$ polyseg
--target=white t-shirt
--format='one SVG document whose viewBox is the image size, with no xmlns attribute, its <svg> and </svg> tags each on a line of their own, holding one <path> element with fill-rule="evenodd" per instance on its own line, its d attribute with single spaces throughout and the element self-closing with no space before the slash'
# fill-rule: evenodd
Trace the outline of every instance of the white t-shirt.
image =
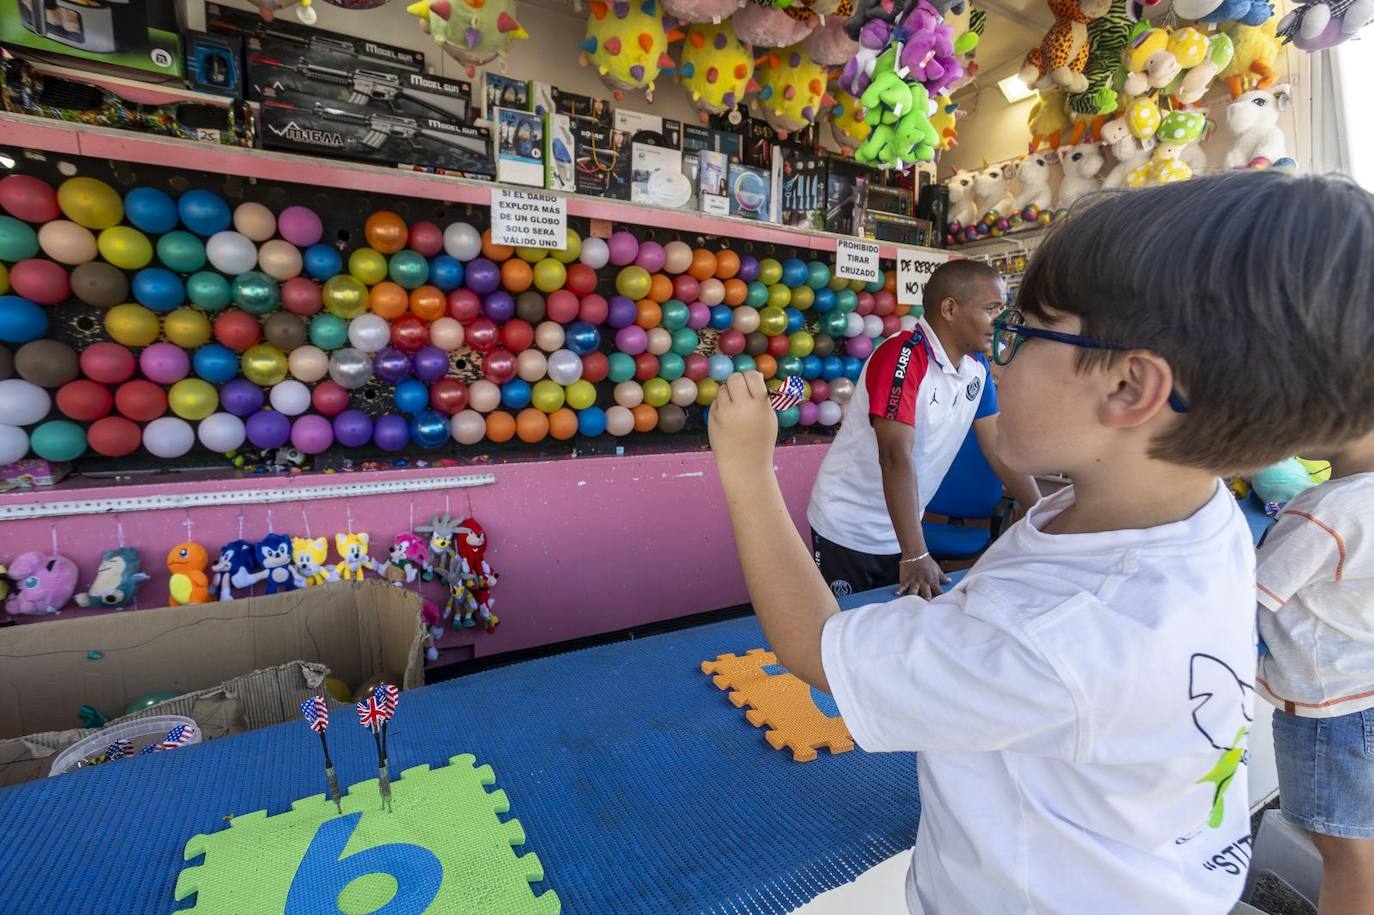
<svg viewBox="0 0 1374 915">
<path fill-rule="evenodd" d="M 1336 479 L 1303 492 L 1289 502 L 1260 546 L 1257 575 L 1259 604 L 1273 613 L 1260 613 L 1259 631 L 1270 652 L 1261 659 L 1258 680 L 1262 697 L 1290 714 L 1308 717 L 1335 717 L 1374 708 L 1374 472 Z"/>
<path fill-rule="evenodd" d="M 922 319 L 915 330 L 894 335 L 882 343 L 865 363 L 840 429 L 823 460 L 811 494 L 807 517 L 810 527 L 826 539 L 850 549 L 874 555 L 892 555 L 901 552 L 884 497 L 877 439 L 870 417 L 891 419 L 914 427 L 912 458 L 916 470 L 920 517 L 939 487 L 976 417 L 997 414 L 995 392 L 987 377 L 986 362 L 967 354 L 954 366 L 930 326 Z"/>
<path fill-rule="evenodd" d="M 1224 915 L 1238 898 L 1249 857 L 1250 836 L 1244 748 L 1253 713 L 1254 627 L 1254 551 L 1248 527 L 1228 490 L 1219 483 L 1214 498 L 1185 521 L 1148 529 L 1065 535 L 1045 534 L 1042 527 L 1074 501 L 1071 487 L 1043 500 L 993 545 L 955 589 L 929 602 L 909 597 L 838 614 L 826 622 L 822 643 L 824 669 L 837 704 L 856 742 L 867 751 L 916 751 L 922 816 L 907 890 L 910 910 L 928 915 L 1023 915 L 1028 912 L 1094 915 Z"/>
</svg>

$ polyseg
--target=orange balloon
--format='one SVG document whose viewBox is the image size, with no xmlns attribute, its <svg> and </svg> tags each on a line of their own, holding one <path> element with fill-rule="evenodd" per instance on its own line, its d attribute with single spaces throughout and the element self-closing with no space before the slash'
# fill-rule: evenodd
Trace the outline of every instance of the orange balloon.
<svg viewBox="0 0 1374 915">
<path fill-rule="evenodd" d="M 533 283 L 533 271 L 531 265 L 525 260 L 518 258 L 510 258 L 500 265 L 502 285 L 506 291 L 515 294 L 528 290 Z"/>
<path fill-rule="evenodd" d="M 776 360 L 772 355 L 765 353 L 754 357 L 756 368 L 762 375 L 766 379 L 770 379 L 776 376 L 778 368 Z"/>
<path fill-rule="evenodd" d="M 514 247 L 507 245 L 498 245 L 493 243 L 490 228 L 481 233 L 481 249 L 483 256 L 499 264 L 511 258 L 514 253 Z"/>
<path fill-rule="evenodd" d="M 652 405 L 641 403 L 632 409 L 634 420 L 634 429 L 638 432 L 646 432 L 653 431 L 658 425 L 658 412 Z"/>
<path fill-rule="evenodd" d="M 409 298 L 409 308 L 412 314 L 424 321 L 433 321 L 447 314 L 447 299 L 444 293 L 436 287 L 431 285 L 423 285 L 411 291 Z"/>
<path fill-rule="evenodd" d="M 636 303 L 638 312 L 636 324 L 645 330 L 661 326 L 662 312 L 659 303 L 651 299 L 643 299 Z"/>
<path fill-rule="evenodd" d="M 495 443 L 504 443 L 510 441 L 517 432 L 517 422 L 509 413 L 502 411 L 496 411 L 486 415 L 486 434 L 488 439 Z"/>
<path fill-rule="evenodd" d="M 369 293 L 369 307 L 371 312 L 389 321 L 398 318 L 407 311 L 408 303 L 408 295 L 405 289 L 395 283 L 388 281 L 382 281 L 372 287 Z"/>
<path fill-rule="evenodd" d="M 908 305 L 897 305 L 894 309 L 893 315 L 894 314 L 899 317 L 903 317 L 909 314 L 912 306 Z"/>
<path fill-rule="evenodd" d="M 883 289 L 895 295 L 896 291 L 896 272 L 892 270 L 886 271 L 883 287 Z"/>
<path fill-rule="evenodd" d="M 540 442 L 548 435 L 550 428 L 550 416 L 532 407 L 523 409 L 517 416 L 515 422 L 517 436 L 524 442 L 532 444 Z"/>
<path fill-rule="evenodd" d="M 565 441 L 572 438 L 577 432 L 578 426 L 577 416 L 573 410 L 564 407 L 547 416 L 547 422 L 549 435 L 556 440 Z"/>
<path fill-rule="evenodd" d="M 724 304 L 733 307 L 743 304 L 747 298 L 748 286 L 745 282 L 737 278 L 731 278 L 724 281 Z"/>
<path fill-rule="evenodd" d="M 651 278 L 651 287 L 647 297 L 658 303 L 662 303 L 673 297 L 674 289 L 672 281 L 666 276 L 662 274 L 654 274 Z"/>
<path fill-rule="evenodd" d="M 402 217 L 392 211 L 378 211 L 371 214 L 365 222 L 364 233 L 369 245 L 376 250 L 384 254 L 393 254 L 405 248 L 408 236 L 408 228 Z"/>
<path fill-rule="evenodd" d="M 733 251 L 727 248 L 716 253 L 717 262 L 715 275 L 718 279 L 726 280 L 736 276 L 740 268 L 740 260 L 738 255 Z"/>
<path fill-rule="evenodd" d="M 688 270 L 689 275 L 699 280 L 704 280 L 713 276 L 717 269 L 717 257 L 709 251 L 700 248 L 694 250 L 692 256 L 692 263 Z"/>
</svg>

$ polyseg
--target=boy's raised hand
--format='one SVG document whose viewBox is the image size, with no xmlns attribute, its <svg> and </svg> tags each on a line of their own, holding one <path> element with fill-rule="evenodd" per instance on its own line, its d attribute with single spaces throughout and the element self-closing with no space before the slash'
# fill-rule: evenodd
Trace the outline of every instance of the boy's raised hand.
<svg viewBox="0 0 1374 915">
<path fill-rule="evenodd" d="M 778 426 L 776 416 L 769 402 L 769 395 L 762 375 L 756 371 L 732 374 L 720 390 L 710 408 L 708 430 L 710 443 L 722 478 L 728 472 L 770 471 Z"/>
</svg>

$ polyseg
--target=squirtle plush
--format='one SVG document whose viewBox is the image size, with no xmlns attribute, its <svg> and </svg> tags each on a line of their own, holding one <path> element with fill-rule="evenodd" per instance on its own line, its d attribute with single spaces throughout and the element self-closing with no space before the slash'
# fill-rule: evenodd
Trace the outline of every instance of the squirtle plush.
<svg viewBox="0 0 1374 915">
<path fill-rule="evenodd" d="M 583 64 L 595 67 L 602 80 L 611 88 L 616 101 L 623 100 L 626 91 L 644 91 L 650 102 L 660 73 L 676 69 L 674 63 L 667 53 L 670 38 L 681 39 L 681 32 L 667 32 L 656 0 L 614 1 L 590 0 L 586 37 L 581 45 Z"/>
<path fill-rule="evenodd" d="M 690 104 L 700 113 L 703 123 L 708 117 L 733 109 L 750 89 L 754 70 L 754 56 L 752 47 L 737 36 L 731 21 L 727 19 L 718 24 L 707 22 L 693 23 L 686 31 L 677 71 L 688 94 Z"/>
<path fill-rule="evenodd" d="M 406 6 L 406 11 L 421 20 L 421 29 L 429 34 L 451 56 L 464 65 L 468 77 L 474 76 L 475 68 L 507 54 L 511 40 L 528 39 L 528 34 L 517 20 L 515 0 L 419 0 Z"/>
</svg>

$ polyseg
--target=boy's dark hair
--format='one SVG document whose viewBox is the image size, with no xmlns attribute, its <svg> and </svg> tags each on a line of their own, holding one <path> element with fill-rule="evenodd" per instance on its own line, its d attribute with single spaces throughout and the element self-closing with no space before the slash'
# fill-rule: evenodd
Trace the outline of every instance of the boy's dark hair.
<svg viewBox="0 0 1374 915">
<path fill-rule="evenodd" d="M 976 284 L 985 281 L 999 282 L 1001 278 L 999 272 L 984 262 L 966 259 L 948 261 L 935 269 L 923 290 L 922 304 L 926 313 L 933 313 L 940 302 L 947 298 L 952 298 L 962 303 L 966 302 Z"/>
<path fill-rule="evenodd" d="M 1051 230 L 1031 260 L 1017 297 L 1017 309 L 1050 325 L 1067 314 L 1080 316 L 1082 336 L 1150 350 L 1170 362 L 1176 388 L 1190 407 L 1173 429 L 1153 444 L 1151 457 L 1221 473 L 1263 467 L 1314 445 L 1340 444 L 1374 429 L 1374 197 L 1345 179 L 1261 171 L 1239 171 L 1176 184 L 1092 196 Z M 1109 351 L 1083 349 L 1078 360 L 1082 371 L 1119 357 Z"/>
</svg>

